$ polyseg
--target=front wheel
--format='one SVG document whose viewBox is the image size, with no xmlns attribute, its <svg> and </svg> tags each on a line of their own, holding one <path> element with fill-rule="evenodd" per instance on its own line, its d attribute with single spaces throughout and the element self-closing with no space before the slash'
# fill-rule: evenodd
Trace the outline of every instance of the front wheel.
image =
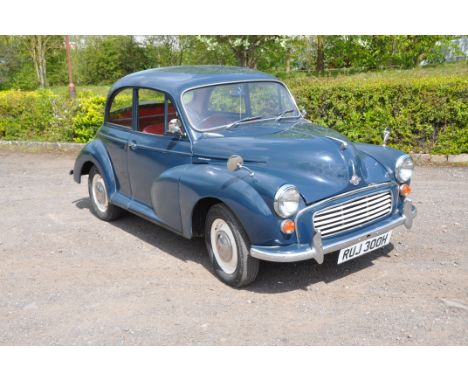
<svg viewBox="0 0 468 382">
<path fill-rule="evenodd" d="M 247 237 L 241 225 L 236 218 L 228 208 L 222 204 L 218 204 L 211 207 L 206 218 L 205 229 L 205 241 L 208 253 L 216 274 L 224 283 L 236 287 L 244 286 L 254 281 L 258 273 L 259 267 L 259 260 L 254 258 L 249 255 L 249 247 Z"/>
</svg>

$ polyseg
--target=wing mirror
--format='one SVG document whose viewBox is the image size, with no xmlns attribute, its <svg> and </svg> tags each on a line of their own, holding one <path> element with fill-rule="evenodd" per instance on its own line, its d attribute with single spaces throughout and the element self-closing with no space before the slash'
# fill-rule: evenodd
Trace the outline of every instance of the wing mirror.
<svg viewBox="0 0 468 382">
<path fill-rule="evenodd" d="M 303 107 L 301 107 L 300 111 L 302 118 L 305 118 L 307 116 L 307 112 L 305 108 Z"/>
<path fill-rule="evenodd" d="M 177 136 L 185 136 L 185 134 L 182 129 L 182 125 L 180 120 L 176 118 L 177 119 L 171 119 L 168 124 L 168 133 Z"/>
<path fill-rule="evenodd" d="M 250 176 L 254 176 L 254 172 L 252 171 L 247 167 L 243 165 L 244 161 L 242 157 L 238 155 L 234 155 L 230 156 L 227 162 L 227 167 L 229 171 L 234 172 L 240 169 L 244 169 L 248 172 Z"/>
</svg>

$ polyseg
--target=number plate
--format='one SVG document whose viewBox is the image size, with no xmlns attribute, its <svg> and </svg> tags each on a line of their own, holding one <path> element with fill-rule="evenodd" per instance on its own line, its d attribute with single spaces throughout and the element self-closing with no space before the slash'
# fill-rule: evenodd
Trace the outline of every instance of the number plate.
<svg viewBox="0 0 468 382">
<path fill-rule="evenodd" d="M 348 261 L 373 251 L 386 245 L 390 242 L 391 235 L 392 231 L 388 232 L 380 235 L 360 242 L 352 246 L 342 249 L 339 254 L 338 260 L 338 264 Z"/>
</svg>

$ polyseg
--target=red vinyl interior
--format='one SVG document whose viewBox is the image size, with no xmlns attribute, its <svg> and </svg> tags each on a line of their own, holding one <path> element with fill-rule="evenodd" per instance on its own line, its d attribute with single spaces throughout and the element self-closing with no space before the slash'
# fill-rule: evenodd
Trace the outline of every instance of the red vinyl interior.
<svg viewBox="0 0 468 382">
<path fill-rule="evenodd" d="M 164 134 L 164 104 L 151 104 L 147 105 L 140 105 L 138 117 L 139 121 L 139 131 L 151 134 L 157 134 L 161 135 Z M 131 126 L 131 109 L 111 115 L 110 121 L 127 126 Z M 167 120 L 169 121 L 174 118 L 177 118 L 177 114 L 173 105 L 169 104 L 168 107 L 168 116 Z"/>
<path fill-rule="evenodd" d="M 155 104 L 151 105 L 143 105 L 139 106 L 139 130 L 146 133 L 155 134 L 164 134 L 164 104 Z M 170 103 L 168 106 L 168 116 L 167 120 L 169 121 L 174 118 L 176 118 L 176 114 L 175 109 Z"/>
</svg>

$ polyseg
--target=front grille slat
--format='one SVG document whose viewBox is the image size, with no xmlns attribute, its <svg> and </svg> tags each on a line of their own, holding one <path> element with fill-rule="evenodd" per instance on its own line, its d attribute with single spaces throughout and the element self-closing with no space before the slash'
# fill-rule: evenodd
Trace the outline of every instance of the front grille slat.
<svg viewBox="0 0 468 382">
<path fill-rule="evenodd" d="M 319 224 L 320 229 L 325 229 L 334 226 L 343 224 L 343 221 L 350 222 L 361 219 L 362 218 L 373 215 L 378 212 L 384 211 L 387 212 L 388 210 L 388 205 L 384 205 L 379 208 L 373 209 L 369 211 L 364 212 L 360 211 L 355 212 L 352 216 L 347 215 L 342 217 L 341 220 L 340 218 L 330 219 L 325 225 Z"/>
<path fill-rule="evenodd" d="M 330 207 L 315 213 L 313 219 L 315 229 L 321 232 L 322 237 L 333 235 L 360 225 L 369 223 L 390 213 L 392 208 L 392 196 L 390 191 L 387 191 L 362 197 Z"/>
<path fill-rule="evenodd" d="M 344 213 L 351 216 L 350 211 L 353 215 L 355 213 L 359 213 L 362 209 L 362 205 L 359 205 L 354 207 L 329 214 L 320 215 L 320 216 L 315 218 L 317 223 L 324 220 L 328 220 L 333 218 L 337 216 L 342 217 Z M 379 199 L 379 203 L 366 204 L 366 208 L 368 206 L 376 207 L 375 208 L 379 207 L 383 205 L 388 205 L 389 200 L 391 204 L 391 198 L 389 197 L 384 198 L 386 199 Z"/>
<path fill-rule="evenodd" d="M 372 195 L 371 197 L 367 198 L 360 198 L 356 200 L 353 200 L 347 203 L 344 203 L 344 207 L 341 205 L 336 206 L 328 208 L 322 211 L 320 211 L 316 214 L 319 214 L 331 212 L 339 210 L 359 204 L 365 203 L 367 202 L 368 203 L 376 199 L 381 198 L 387 196 L 387 193 L 383 194 Z"/>
</svg>

